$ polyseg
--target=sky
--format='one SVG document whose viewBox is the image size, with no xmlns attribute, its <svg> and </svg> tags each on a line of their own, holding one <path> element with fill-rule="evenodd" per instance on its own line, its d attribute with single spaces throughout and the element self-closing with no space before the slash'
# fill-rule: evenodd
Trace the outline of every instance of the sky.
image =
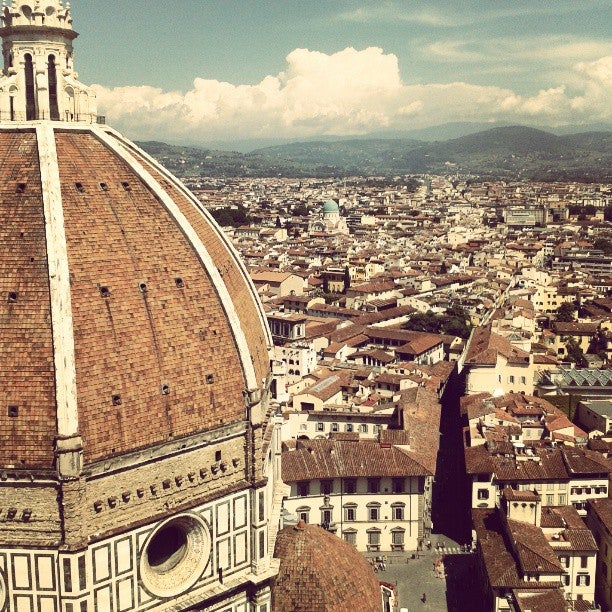
<svg viewBox="0 0 612 612">
<path fill-rule="evenodd" d="M 400 135 L 406 131 L 453 122 L 501 123 L 549 127 L 612 126 L 612 2 L 608 0 L 194 0 L 72 0 L 74 27 L 81 34 L 75 43 L 75 65 L 81 81 L 95 86 L 100 114 L 129 137 L 195 144 L 268 139 L 298 140 L 337 136 Z"/>
</svg>

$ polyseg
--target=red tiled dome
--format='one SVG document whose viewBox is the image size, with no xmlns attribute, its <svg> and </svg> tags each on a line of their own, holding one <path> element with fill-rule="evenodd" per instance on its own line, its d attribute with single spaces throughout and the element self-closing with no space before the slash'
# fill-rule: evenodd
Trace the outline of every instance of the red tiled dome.
<svg viewBox="0 0 612 612">
<path fill-rule="evenodd" d="M 91 462 L 246 419 L 244 392 L 260 389 L 269 371 L 267 348 L 269 340 L 264 317 L 245 269 L 209 215 L 180 183 L 135 146 L 107 127 L 42 122 L 0 125 L 0 383 L 4 399 L 0 415 L 0 466 L 52 468 L 56 440 L 78 434 L 82 439 L 85 463 Z"/>
<path fill-rule="evenodd" d="M 361 554 L 351 545 L 318 526 L 306 524 L 302 521 L 296 526 L 286 527 L 278 533 L 274 556 L 281 560 L 279 573 L 272 587 L 272 608 L 274 612 L 379 612 L 383 604 L 380 587 L 372 568 Z"/>
</svg>

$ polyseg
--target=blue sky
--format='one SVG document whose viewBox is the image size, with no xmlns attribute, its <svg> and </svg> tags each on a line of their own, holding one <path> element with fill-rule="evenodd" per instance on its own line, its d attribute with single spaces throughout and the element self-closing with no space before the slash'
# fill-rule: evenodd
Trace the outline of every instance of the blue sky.
<svg viewBox="0 0 612 612">
<path fill-rule="evenodd" d="M 137 138 L 159 136 L 173 141 L 225 140 L 268 137 L 299 138 L 413 129 L 452 121 L 507 122 L 546 126 L 610 124 L 612 112 L 612 3 L 607 0 L 451 0 L 365 2 L 353 0 L 176 0 L 72 1 L 75 28 L 81 35 L 76 42 L 76 65 L 82 81 L 97 84 L 99 104 L 112 123 Z"/>
</svg>

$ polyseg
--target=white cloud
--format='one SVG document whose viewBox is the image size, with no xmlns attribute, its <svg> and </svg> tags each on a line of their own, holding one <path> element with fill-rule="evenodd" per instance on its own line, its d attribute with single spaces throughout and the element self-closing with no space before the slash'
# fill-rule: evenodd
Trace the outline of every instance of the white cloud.
<svg viewBox="0 0 612 612">
<path fill-rule="evenodd" d="M 109 89 L 96 85 L 100 111 L 108 116 L 109 122 L 132 137 L 196 141 L 273 137 L 298 138 L 321 135 L 350 135 L 365 134 L 383 129 L 407 129 L 453 121 L 504 121 L 552 124 L 581 123 L 612 120 L 611 98 L 612 56 L 576 63 L 571 70 L 571 87 L 562 82 L 530 96 L 520 95 L 510 89 L 459 82 L 443 84 L 403 84 L 397 58 L 377 47 L 361 50 L 347 48 L 332 55 L 298 48 L 288 55 L 286 69 L 276 76 L 268 76 L 256 85 L 238 85 L 209 79 L 195 78 L 192 89 L 186 93 L 165 91 L 147 86 Z"/>
<path fill-rule="evenodd" d="M 487 22 L 517 19 L 521 20 L 552 16 L 557 17 L 563 14 L 590 14 L 599 7 L 608 8 L 607 0 L 557 0 L 553 3 L 541 3 L 533 2 L 507 6 L 502 3 L 459 3 L 435 7 L 426 0 L 420 2 L 413 2 L 408 6 L 403 2 L 379 0 L 368 5 L 341 12 L 336 15 L 336 20 L 343 22 L 367 23 L 380 22 L 394 24 L 399 22 L 441 28 L 456 28 L 480 24 Z"/>
<path fill-rule="evenodd" d="M 565 66 L 570 62 L 593 60 L 612 53 L 612 42 L 594 39 L 588 40 L 556 35 L 549 36 L 503 37 L 460 39 L 444 39 L 430 43 L 421 50 L 422 57 L 429 57 L 433 54 L 438 60 L 452 62 L 477 62 L 481 64 L 496 64 L 502 66 L 513 63 L 532 68 L 530 64 L 538 64 L 545 69 L 552 64 Z"/>
</svg>

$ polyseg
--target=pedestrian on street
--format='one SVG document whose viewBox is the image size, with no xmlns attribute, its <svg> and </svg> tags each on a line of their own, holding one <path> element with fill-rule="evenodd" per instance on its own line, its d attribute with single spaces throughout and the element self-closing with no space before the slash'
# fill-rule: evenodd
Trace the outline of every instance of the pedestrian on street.
<svg viewBox="0 0 612 612">
<path fill-rule="evenodd" d="M 423 593 L 422 597 L 421 599 L 424 604 L 426 601 L 426 593 Z"/>
</svg>

